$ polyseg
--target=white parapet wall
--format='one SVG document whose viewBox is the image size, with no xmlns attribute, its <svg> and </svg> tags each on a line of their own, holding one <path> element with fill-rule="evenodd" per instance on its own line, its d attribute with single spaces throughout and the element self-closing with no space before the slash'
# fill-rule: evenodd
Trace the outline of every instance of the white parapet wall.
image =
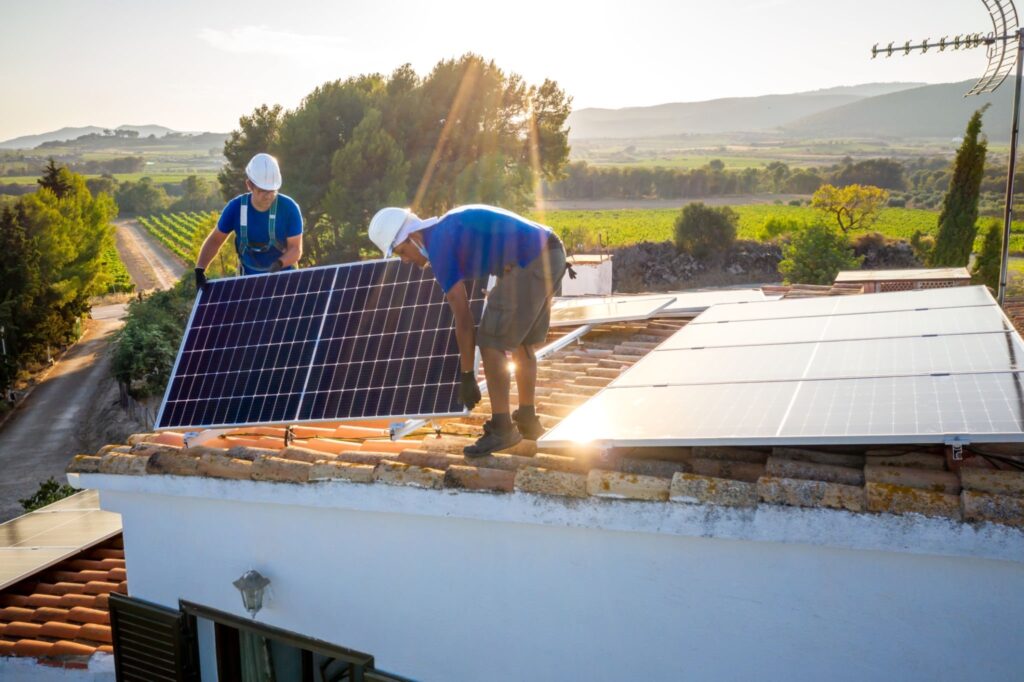
<svg viewBox="0 0 1024 682">
<path fill-rule="evenodd" d="M 570 278 L 568 271 L 563 277 L 561 295 L 566 296 L 588 296 L 597 295 L 606 296 L 612 294 L 613 286 L 613 263 L 611 255 L 577 255 L 569 257 L 568 261 L 577 275 L 575 279 Z"/>
<path fill-rule="evenodd" d="M 372 654 L 380 668 L 419 680 L 444 682 L 779 679 L 1015 679 L 1024 665 L 1024 533 L 1000 526 L 973 527 L 944 520 L 777 507 L 739 510 L 696 505 L 550 498 L 521 493 L 498 495 L 331 482 L 303 485 L 156 476 L 82 475 L 74 483 L 100 489 L 103 508 L 122 513 L 130 594 L 175 608 L 180 598 L 247 618 L 232 581 L 253 567 L 272 580 L 260 622 Z"/>
</svg>

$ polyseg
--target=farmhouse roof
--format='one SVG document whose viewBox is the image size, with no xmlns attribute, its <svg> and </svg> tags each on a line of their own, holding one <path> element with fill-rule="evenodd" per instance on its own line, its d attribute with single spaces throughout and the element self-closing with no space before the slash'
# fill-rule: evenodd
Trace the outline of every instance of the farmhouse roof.
<svg viewBox="0 0 1024 682">
<path fill-rule="evenodd" d="M 962 463 L 949 460 L 942 448 L 842 448 L 830 449 L 703 447 L 642 448 L 601 453 L 587 448 L 538 452 L 534 441 L 525 441 L 505 452 L 473 460 L 462 457 L 462 448 L 479 436 L 491 409 L 486 399 L 470 415 L 441 422 L 439 432 L 390 442 L 384 422 L 293 427 L 287 445 L 285 428 L 244 428 L 196 447 L 186 447 L 181 432 L 136 434 L 127 445 L 107 446 L 94 455 L 78 455 L 67 468 L 71 473 L 129 476 L 188 476 L 306 484 L 330 479 L 368 484 L 507 493 L 520 492 L 569 498 L 613 498 L 671 504 L 702 504 L 752 508 L 777 505 L 837 509 L 862 514 L 920 514 L 965 523 L 987 522 L 1024 527 L 1024 472 L 1002 468 L 981 457 L 967 457 Z M 541 361 L 538 376 L 538 412 L 544 427 L 551 428 L 686 323 L 676 319 L 657 319 L 644 322 L 599 325 L 575 343 Z M 859 290 L 843 286 L 775 289 L 789 296 L 844 294 Z"/>
</svg>

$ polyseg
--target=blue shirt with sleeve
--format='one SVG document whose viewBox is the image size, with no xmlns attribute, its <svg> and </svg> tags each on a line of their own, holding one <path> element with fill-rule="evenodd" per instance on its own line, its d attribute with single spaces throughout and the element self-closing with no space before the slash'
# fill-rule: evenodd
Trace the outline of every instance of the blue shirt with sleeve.
<svg viewBox="0 0 1024 682">
<path fill-rule="evenodd" d="M 221 213 L 217 225 L 218 230 L 225 234 L 235 233 L 235 244 L 244 275 L 266 272 L 283 253 L 271 240 L 268 232 L 270 211 L 257 211 L 252 203 L 251 195 L 238 195 L 229 201 Z M 288 238 L 301 235 L 303 230 L 303 222 L 299 206 L 292 198 L 279 193 L 276 198 L 277 204 L 276 225 L 275 230 L 277 240 L 286 245 Z M 264 253 L 256 253 L 251 248 L 245 253 L 240 252 L 240 219 L 242 198 L 249 196 L 248 205 L 247 233 L 250 245 L 269 244 L 269 248 Z"/>
<path fill-rule="evenodd" d="M 436 224 L 421 231 L 428 258 L 435 277 L 446 294 L 461 280 L 503 274 L 508 266 L 525 267 L 543 252 L 552 233 L 550 228 L 500 208 L 483 205 L 470 205 L 453 209 L 440 218 Z"/>
</svg>

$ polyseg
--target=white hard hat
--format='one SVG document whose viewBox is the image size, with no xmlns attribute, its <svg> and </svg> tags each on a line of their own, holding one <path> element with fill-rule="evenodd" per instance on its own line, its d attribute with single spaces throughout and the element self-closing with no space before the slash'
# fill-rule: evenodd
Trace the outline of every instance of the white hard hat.
<svg viewBox="0 0 1024 682">
<path fill-rule="evenodd" d="M 388 207 L 378 211 L 371 220 L 368 230 L 369 239 L 384 253 L 385 258 L 390 258 L 397 238 L 403 226 L 410 217 L 415 218 L 415 215 L 408 208 Z"/>
<path fill-rule="evenodd" d="M 276 191 L 282 186 L 282 177 L 277 160 L 272 156 L 266 153 L 257 153 L 249 162 L 246 167 L 246 176 L 255 186 L 266 191 Z"/>
</svg>

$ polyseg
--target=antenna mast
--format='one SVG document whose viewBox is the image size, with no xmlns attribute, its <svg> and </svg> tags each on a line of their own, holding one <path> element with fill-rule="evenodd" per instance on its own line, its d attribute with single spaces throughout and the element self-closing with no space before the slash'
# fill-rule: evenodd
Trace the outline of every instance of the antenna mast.
<svg viewBox="0 0 1024 682">
<path fill-rule="evenodd" d="M 894 54 L 909 55 L 913 52 L 926 53 L 930 50 L 944 51 L 948 49 L 956 50 L 986 47 L 989 61 L 985 73 L 964 96 L 980 95 L 994 92 L 1016 66 L 1016 74 L 1009 158 L 1004 211 L 1004 223 L 998 296 L 999 304 L 1004 303 L 1007 284 L 1008 247 L 1012 220 L 1012 207 L 1019 127 L 1022 69 L 1022 58 L 1024 54 L 1024 33 L 1019 26 L 1017 12 L 1012 0 L 981 0 L 989 14 L 994 28 L 987 36 L 980 33 L 962 34 L 951 37 L 945 36 L 936 41 L 927 38 L 915 45 L 909 40 L 897 47 L 892 41 L 885 47 L 874 46 L 871 51 L 873 59 L 880 55 L 890 57 Z"/>
</svg>

